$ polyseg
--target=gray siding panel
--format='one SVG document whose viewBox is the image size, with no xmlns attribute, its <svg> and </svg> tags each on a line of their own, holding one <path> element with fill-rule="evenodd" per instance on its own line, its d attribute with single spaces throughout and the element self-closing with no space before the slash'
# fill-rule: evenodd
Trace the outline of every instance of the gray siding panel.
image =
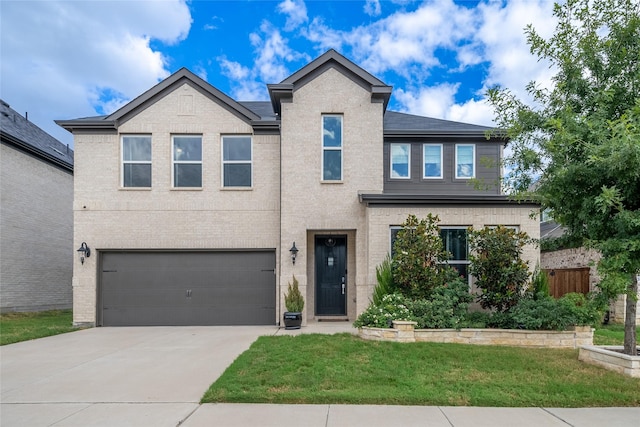
<svg viewBox="0 0 640 427">
<path fill-rule="evenodd" d="M 498 183 L 500 178 L 500 144 L 492 142 L 480 142 L 476 140 L 442 141 L 418 139 L 405 140 L 399 139 L 386 140 L 384 146 L 384 192 L 391 194 L 395 193 L 400 194 L 458 195 L 501 195 Z M 476 180 L 481 188 L 476 188 L 471 180 L 455 179 L 455 143 L 462 144 L 476 144 Z M 411 143 L 411 179 L 390 179 L 390 143 Z M 422 179 L 422 148 L 424 143 L 443 144 L 443 179 Z"/>
<path fill-rule="evenodd" d="M 271 251 L 225 251 L 219 252 L 103 252 L 100 291 L 98 324 L 105 326 L 214 325 L 242 325 L 275 324 L 276 293 L 275 288 L 275 253 Z"/>
</svg>

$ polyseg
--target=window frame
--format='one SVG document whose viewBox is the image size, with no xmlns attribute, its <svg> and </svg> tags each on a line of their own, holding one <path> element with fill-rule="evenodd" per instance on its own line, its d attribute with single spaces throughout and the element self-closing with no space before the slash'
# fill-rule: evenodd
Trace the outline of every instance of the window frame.
<svg viewBox="0 0 640 427">
<path fill-rule="evenodd" d="M 471 275 L 468 270 L 468 267 L 471 263 L 469 259 L 470 252 L 469 247 L 469 226 L 439 226 L 440 234 L 444 249 L 451 253 L 451 252 L 447 250 L 447 245 L 445 239 L 443 235 L 443 231 L 448 230 L 464 230 L 466 237 L 466 258 L 463 260 L 455 260 L 451 259 L 446 261 L 446 265 L 447 264 L 451 266 L 456 265 L 465 265 L 467 274 L 466 280 L 469 285 L 471 284 Z"/>
<path fill-rule="evenodd" d="M 389 143 L 389 178 L 395 180 L 411 180 L 411 159 L 412 143 Z M 394 163 L 393 158 L 393 146 L 405 146 L 408 148 L 407 153 L 408 153 L 407 162 L 407 176 L 393 176 L 393 172 L 394 168 L 393 167 Z"/>
<path fill-rule="evenodd" d="M 122 134 L 120 140 L 120 159 L 122 168 L 120 176 L 120 183 L 122 188 L 133 189 L 144 189 L 151 188 L 153 184 L 152 180 L 153 176 L 152 166 L 153 156 L 152 134 Z M 125 160 L 125 138 L 148 138 L 150 159 L 148 160 Z M 125 180 L 125 165 L 141 165 L 146 164 L 150 165 L 150 169 L 149 186 L 127 186 Z"/>
<path fill-rule="evenodd" d="M 455 144 L 455 154 L 454 159 L 455 179 L 465 180 L 472 179 L 476 178 L 476 144 L 468 143 L 461 144 Z M 463 176 L 459 175 L 459 151 L 458 149 L 463 147 L 471 147 L 473 151 L 472 152 L 472 171 L 471 176 Z"/>
<path fill-rule="evenodd" d="M 323 113 L 321 116 L 321 146 L 322 150 L 321 161 L 321 182 L 329 183 L 342 182 L 344 178 L 344 154 L 343 150 L 344 144 L 344 114 L 328 113 Z M 340 145 L 336 147 L 329 147 L 325 146 L 324 136 L 325 126 L 325 118 L 340 118 Z M 325 178 L 325 151 L 338 151 L 340 154 L 340 175 L 339 179 L 329 179 Z"/>
<path fill-rule="evenodd" d="M 171 179 L 172 189 L 199 189 L 203 188 L 203 135 L 199 134 L 175 134 L 171 136 Z M 200 161 L 190 160 L 175 160 L 175 138 L 200 138 Z M 176 186 L 175 166 L 182 164 L 200 164 L 200 186 Z"/>
<path fill-rule="evenodd" d="M 253 163 L 253 136 L 249 134 L 232 134 L 227 135 L 221 135 L 221 160 L 222 164 L 221 173 L 221 187 L 225 189 L 248 189 L 253 188 L 253 181 L 254 183 L 253 174 L 254 170 Z M 241 138 L 248 138 L 250 145 L 250 156 L 249 160 L 225 160 L 225 140 L 239 139 Z M 248 164 L 250 167 L 250 182 L 248 186 L 242 185 L 225 185 L 225 165 L 234 165 Z"/>
<path fill-rule="evenodd" d="M 423 143 L 422 162 L 422 172 L 423 170 L 422 178 L 428 180 L 443 179 L 444 175 L 443 173 L 444 165 L 443 163 L 444 159 L 443 151 L 444 153 L 444 145 L 441 143 L 433 144 L 435 143 Z M 426 176 L 426 158 L 425 160 L 426 153 L 426 147 L 439 147 L 440 151 L 440 158 L 439 162 L 440 166 L 440 176 Z"/>
</svg>

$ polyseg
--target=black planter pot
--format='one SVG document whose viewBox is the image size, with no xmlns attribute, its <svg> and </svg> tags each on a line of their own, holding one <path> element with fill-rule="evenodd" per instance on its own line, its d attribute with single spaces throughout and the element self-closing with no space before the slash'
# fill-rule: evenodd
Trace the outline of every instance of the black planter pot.
<svg viewBox="0 0 640 427">
<path fill-rule="evenodd" d="M 284 312 L 284 321 L 285 329 L 300 329 L 302 321 L 302 312 Z"/>
</svg>

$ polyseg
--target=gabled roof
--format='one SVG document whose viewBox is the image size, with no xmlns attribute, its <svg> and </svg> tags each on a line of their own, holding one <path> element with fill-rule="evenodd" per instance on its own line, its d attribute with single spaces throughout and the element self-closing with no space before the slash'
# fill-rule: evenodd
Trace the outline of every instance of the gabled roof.
<svg viewBox="0 0 640 427">
<path fill-rule="evenodd" d="M 72 132 L 76 129 L 114 129 L 134 115 L 140 110 L 157 101 L 185 83 L 188 84 L 244 121 L 250 124 L 262 121 L 260 116 L 214 87 L 184 67 L 170 76 L 114 112 L 108 115 L 70 120 L 56 120 L 57 124 Z"/>
<path fill-rule="evenodd" d="M 478 136 L 484 136 L 494 128 L 433 118 L 414 115 L 392 111 L 387 111 L 384 116 L 384 134 L 386 137 L 393 136 L 400 136 L 398 137 L 429 135 L 455 135 Z"/>
<path fill-rule="evenodd" d="M 280 104 L 283 99 L 290 99 L 293 95 L 294 90 L 312 80 L 325 71 L 330 68 L 336 69 L 352 79 L 352 80 L 371 92 L 372 101 L 384 103 L 383 109 L 386 109 L 391 94 L 392 88 L 333 49 L 330 49 L 322 55 L 288 77 L 278 84 L 267 84 L 274 111 L 279 115 L 281 110 Z"/>
<path fill-rule="evenodd" d="M 37 157 L 66 171 L 73 172 L 74 154 L 72 149 L 44 131 L 14 110 L 4 101 L 0 99 L 0 138 L 3 142 L 11 145 L 21 150 Z"/>
</svg>

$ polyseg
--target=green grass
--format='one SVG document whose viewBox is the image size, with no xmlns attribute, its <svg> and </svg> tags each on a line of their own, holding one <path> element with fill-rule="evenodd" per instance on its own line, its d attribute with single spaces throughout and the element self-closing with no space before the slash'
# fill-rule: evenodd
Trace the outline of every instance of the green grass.
<svg viewBox="0 0 640 427">
<path fill-rule="evenodd" d="M 623 345 L 624 341 L 624 324 L 610 324 L 597 327 L 594 333 L 594 345 Z M 636 330 L 636 336 L 640 338 L 640 326 Z"/>
<path fill-rule="evenodd" d="M 52 311 L 21 313 L 8 313 L 0 315 L 0 345 L 4 345 L 49 336 L 55 335 L 77 330 L 72 324 L 72 310 L 54 310 Z"/>
<path fill-rule="evenodd" d="M 541 349 L 453 344 L 423 343 L 406 344 L 365 341 L 349 334 L 333 335 L 310 335 L 261 337 L 227 369 L 203 396 L 202 402 L 219 402 L 381 404 L 511 407 L 567 407 L 640 406 L 640 381 L 577 361 L 577 350 Z"/>
</svg>

